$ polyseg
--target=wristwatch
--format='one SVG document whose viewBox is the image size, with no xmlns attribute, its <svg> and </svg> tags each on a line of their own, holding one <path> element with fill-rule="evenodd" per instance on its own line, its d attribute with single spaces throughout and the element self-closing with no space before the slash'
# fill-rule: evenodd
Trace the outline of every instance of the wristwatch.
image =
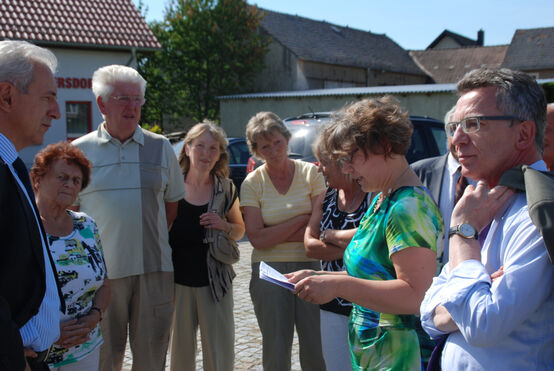
<svg viewBox="0 0 554 371">
<path fill-rule="evenodd" d="M 319 238 L 322 242 L 326 243 L 326 242 L 325 238 L 327 229 L 326 229 L 322 231 Z"/>
<path fill-rule="evenodd" d="M 477 240 L 478 238 L 478 233 L 474 227 L 469 224 L 465 223 L 463 223 L 449 228 L 449 237 L 450 237 L 455 234 L 457 234 L 465 238 L 469 239 L 473 239 Z"/>
</svg>

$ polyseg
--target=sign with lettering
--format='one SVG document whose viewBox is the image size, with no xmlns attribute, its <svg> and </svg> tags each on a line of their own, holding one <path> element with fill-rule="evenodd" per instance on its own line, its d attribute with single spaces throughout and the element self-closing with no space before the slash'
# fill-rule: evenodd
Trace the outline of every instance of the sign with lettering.
<svg viewBox="0 0 554 371">
<path fill-rule="evenodd" d="M 88 78 L 66 77 L 57 77 L 57 85 L 58 89 L 92 89 L 92 78 Z"/>
</svg>

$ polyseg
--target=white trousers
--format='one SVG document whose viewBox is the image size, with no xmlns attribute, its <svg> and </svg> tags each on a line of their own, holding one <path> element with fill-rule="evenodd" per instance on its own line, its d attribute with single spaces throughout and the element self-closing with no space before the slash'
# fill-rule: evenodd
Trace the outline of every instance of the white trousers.
<svg viewBox="0 0 554 371">
<path fill-rule="evenodd" d="M 327 371 L 343 371 L 352 369 L 349 344 L 348 341 L 348 325 L 349 317 L 325 310 L 320 310 L 320 324 L 323 355 L 326 365 Z"/>
</svg>

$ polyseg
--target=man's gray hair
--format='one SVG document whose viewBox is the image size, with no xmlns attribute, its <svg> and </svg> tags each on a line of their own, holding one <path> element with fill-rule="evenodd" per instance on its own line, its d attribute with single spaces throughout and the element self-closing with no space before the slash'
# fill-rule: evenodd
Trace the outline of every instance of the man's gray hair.
<svg viewBox="0 0 554 371">
<path fill-rule="evenodd" d="M 481 68 L 469 72 L 458 82 L 457 87 L 459 93 L 463 94 L 472 90 L 488 87 L 493 87 L 497 88 L 496 99 L 496 108 L 501 111 L 506 115 L 510 115 L 534 122 L 536 127 L 535 144 L 540 153 L 542 153 L 546 118 L 546 100 L 543 89 L 539 85 L 534 78 L 527 74 L 522 72 L 508 69 L 493 69 Z"/>
<path fill-rule="evenodd" d="M 92 79 L 92 88 L 93 92 L 98 99 L 99 95 L 103 100 L 107 100 L 112 92 L 116 84 L 121 82 L 135 84 L 139 86 L 141 90 L 142 96 L 144 96 L 146 85 L 146 80 L 133 68 L 121 65 L 108 65 L 100 68 L 94 72 Z"/>
<path fill-rule="evenodd" d="M 454 114 L 456 109 L 456 105 L 455 105 L 445 114 L 444 119 L 444 123 L 445 125 L 452 121 L 452 117 Z"/>
<path fill-rule="evenodd" d="M 56 71 L 57 65 L 57 59 L 51 51 L 37 46 L 25 41 L 19 41 L 5 40 L 0 42 L 0 82 L 8 82 L 14 85 L 21 93 L 27 93 L 29 86 L 32 82 L 35 64 L 39 63 L 49 68 L 53 75 Z"/>
</svg>

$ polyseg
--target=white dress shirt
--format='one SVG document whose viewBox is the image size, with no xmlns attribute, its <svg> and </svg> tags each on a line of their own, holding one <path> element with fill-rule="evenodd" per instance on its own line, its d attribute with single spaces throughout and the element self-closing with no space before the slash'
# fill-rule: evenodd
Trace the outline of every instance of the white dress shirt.
<svg viewBox="0 0 554 371">
<path fill-rule="evenodd" d="M 529 217 L 525 194 L 519 193 L 511 198 L 503 209 L 495 216 L 481 252 L 481 261 L 469 260 L 463 262 L 451 271 L 447 263 L 439 276 L 435 278 L 421 305 L 421 320 L 424 329 L 433 337 L 445 334 L 434 326 L 433 315 L 436 306 L 441 304 L 447 309 L 460 330 L 449 335 L 442 354 L 441 365 L 444 370 L 554 370 L 554 269 L 548 258 L 544 242 L 538 230 Z M 492 283 L 489 276 L 503 266 L 504 274 Z M 538 170 L 546 170 L 544 162 L 540 161 L 531 166 Z"/>
<path fill-rule="evenodd" d="M 440 194 L 439 207 L 445 224 L 444 245 L 442 255 L 442 263 L 445 264 L 448 260 L 449 245 L 448 232 L 447 234 L 450 224 L 451 216 L 454 205 L 456 183 L 457 183 L 461 173 L 457 171 L 461 164 L 449 153 L 447 159 L 446 167 L 443 173 L 443 176 Z"/>
</svg>

